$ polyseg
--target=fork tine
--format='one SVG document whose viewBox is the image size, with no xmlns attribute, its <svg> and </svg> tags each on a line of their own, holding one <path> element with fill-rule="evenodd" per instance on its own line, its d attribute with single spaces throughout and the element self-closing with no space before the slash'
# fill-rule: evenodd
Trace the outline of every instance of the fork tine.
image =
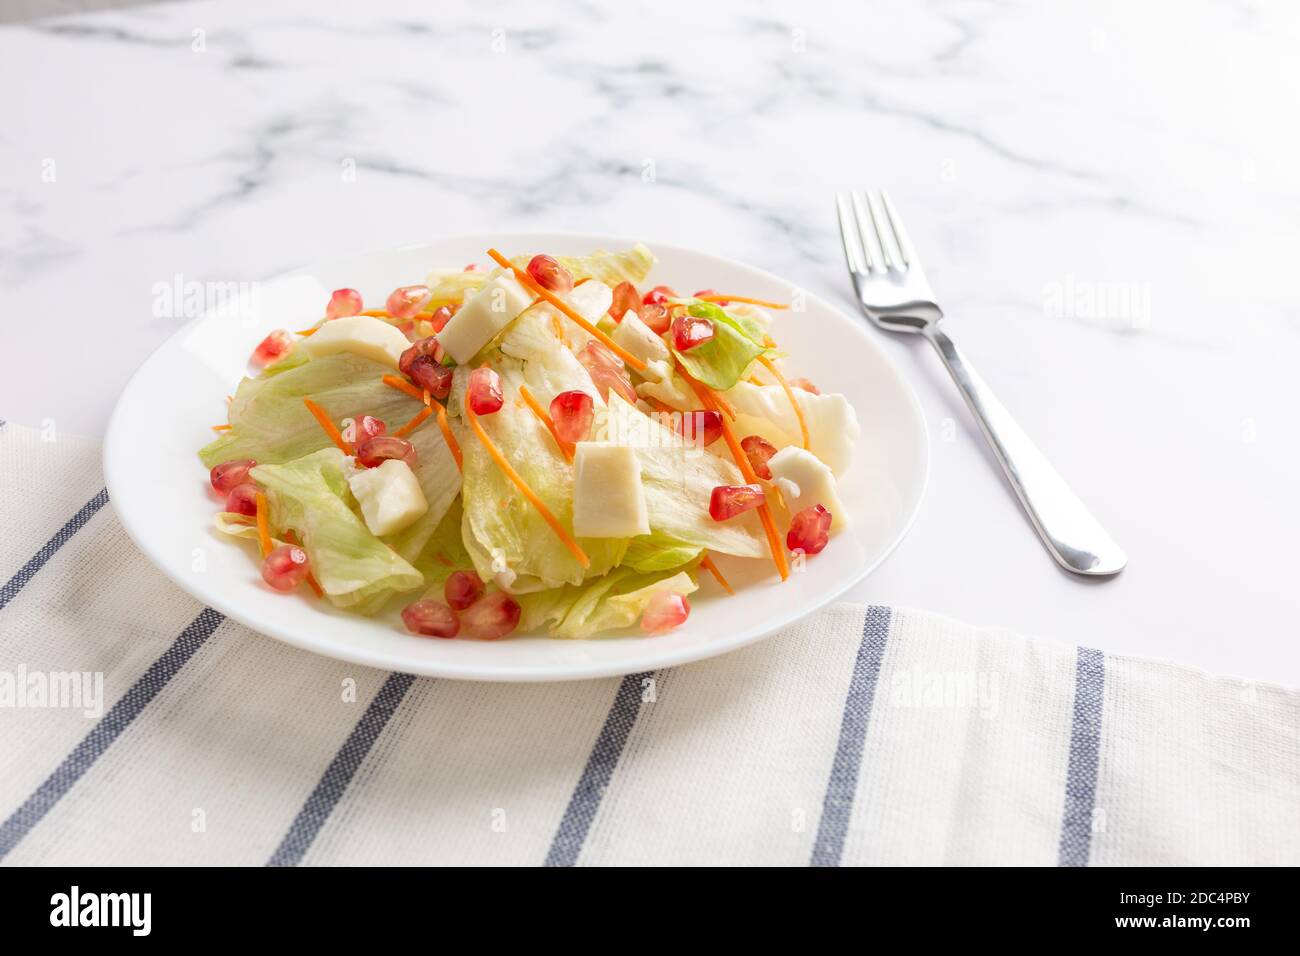
<svg viewBox="0 0 1300 956">
<path fill-rule="evenodd" d="M 906 266 L 913 268 L 919 268 L 913 245 L 904 227 L 901 219 L 887 193 L 881 189 L 880 196 L 882 201 L 900 253 Z"/>
<path fill-rule="evenodd" d="M 873 224 L 879 240 L 886 266 L 903 270 L 906 266 L 896 244 L 893 230 L 881 204 L 879 191 L 868 191 L 867 198 Z"/>
<path fill-rule="evenodd" d="M 854 224 L 847 200 L 844 193 L 836 193 L 836 200 L 837 216 L 839 223 L 846 259 L 851 273 L 864 273 L 868 271 L 868 267 L 863 255 L 863 249 L 858 229 Z"/>
<path fill-rule="evenodd" d="M 855 214 L 855 219 L 868 266 L 875 271 L 885 268 L 877 234 L 872 219 L 865 208 L 863 194 L 859 191 L 853 191 L 851 195 L 852 203 Z"/>
</svg>

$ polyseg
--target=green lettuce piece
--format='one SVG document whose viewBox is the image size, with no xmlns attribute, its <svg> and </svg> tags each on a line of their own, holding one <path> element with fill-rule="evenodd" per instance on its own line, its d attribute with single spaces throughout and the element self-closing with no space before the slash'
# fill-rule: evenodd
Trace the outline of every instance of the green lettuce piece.
<svg viewBox="0 0 1300 956">
<path fill-rule="evenodd" d="M 636 536 L 630 542 L 621 565 L 643 572 L 650 572 L 677 568 L 696 559 L 704 551 L 701 547 L 653 530 L 650 534 Z"/>
<path fill-rule="evenodd" d="M 417 559 L 411 563 L 423 574 L 427 590 L 423 596 L 443 601 L 443 586 L 452 573 L 459 570 L 475 570 L 473 561 L 466 549 L 462 533 L 463 511 L 459 497 L 452 502 Z"/>
<path fill-rule="evenodd" d="M 443 269 L 436 269 L 427 275 L 426 284 L 430 290 L 432 303 L 441 304 L 447 302 L 463 302 L 465 297 L 482 286 L 489 276 L 488 272 L 478 270 L 470 271 Z"/>
<path fill-rule="evenodd" d="M 750 364 L 766 350 L 760 338 L 756 340 L 752 335 L 762 333 L 752 321 L 744 322 L 729 315 L 716 305 L 709 303 L 697 303 L 687 308 L 690 315 L 709 319 L 713 322 L 714 334 L 709 340 L 685 352 L 674 349 L 674 354 L 693 377 L 714 389 L 725 390 L 735 385 L 744 375 Z"/>
<path fill-rule="evenodd" d="M 625 281 L 637 284 L 643 282 L 657 261 L 654 255 L 645 245 L 638 243 L 631 249 L 621 252 L 608 252 L 599 250 L 586 257 L 555 256 L 556 260 L 571 273 L 576 281 L 585 278 L 597 279 L 612 288 Z M 511 263 L 520 269 L 525 268 L 533 256 L 522 255 L 514 258 Z"/>
<path fill-rule="evenodd" d="M 651 598 L 660 591 L 673 591 L 683 595 L 693 593 L 698 587 L 690 572 L 683 570 L 646 574 L 638 573 L 629 568 L 620 568 L 585 584 L 520 595 L 516 599 L 521 605 L 520 630 L 534 630 L 547 625 L 549 635 L 559 638 L 580 639 L 626 627 L 636 623 Z"/>
<path fill-rule="evenodd" d="M 249 473 L 266 490 L 270 524 L 277 532 L 293 528 L 308 555 L 312 572 L 327 597 L 337 606 L 364 614 L 374 613 L 392 596 L 424 586 L 424 578 L 415 568 L 369 531 L 352 507 L 354 502 L 346 481 L 351 461 L 333 446 L 282 464 L 260 464 Z"/>
</svg>

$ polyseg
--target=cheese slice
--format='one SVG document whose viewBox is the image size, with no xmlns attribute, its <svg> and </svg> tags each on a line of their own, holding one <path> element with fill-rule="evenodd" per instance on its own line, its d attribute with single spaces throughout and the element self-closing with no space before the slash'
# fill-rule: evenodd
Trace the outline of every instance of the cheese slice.
<svg viewBox="0 0 1300 956">
<path fill-rule="evenodd" d="M 392 325 L 374 316 L 356 315 L 333 319 L 323 324 L 315 333 L 300 342 L 300 346 L 309 354 L 316 357 L 343 352 L 352 352 L 397 369 L 402 354 L 411 344 L 403 333 Z"/>
<path fill-rule="evenodd" d="M 503 274 L 490 279 L 472 296 L 468 298 L 436 338 L 444 350 L 459 364 L 466 364 L 535 300 L 512 275 Z"/>
<path fill-rule="evenodd" d="M 613 341 L 628 352 L 644 362 L 667 361 L 670 357 L 669 351 L 663 340 L 644 323 L 635 312 L 628 310 L 610 337 Z"/>
<path fill-rule="evenodd" d="M 830 468 L 812 453 L 800 447 L 791 445 L 777 452 L 768 462 L 773 481 L 792 516 L 805 508 L 820 504 L 832 515 L 831 529 L 838 529 L 847 524 L 847 514 L 837 494 L 835 477 Z"/>
<path fill-rule="evenodd" d="M 366 525 L 373 534 L 380 536 L 399 531 L 409 526 L 427 511 L 428 506 L 418 480 L 405 461 L 390 459 L 376 467 L 360 470 L 349 479 L 349 485 L 360 506 Z"/>
<path fill-rule="evenodd" d="M 630 537 L 651 532 L 638 459 L 632 447 L 611 442 L 577 442 L 574 461 L 574 534 L 580 537 L 611 538 Z"/>
</svg>

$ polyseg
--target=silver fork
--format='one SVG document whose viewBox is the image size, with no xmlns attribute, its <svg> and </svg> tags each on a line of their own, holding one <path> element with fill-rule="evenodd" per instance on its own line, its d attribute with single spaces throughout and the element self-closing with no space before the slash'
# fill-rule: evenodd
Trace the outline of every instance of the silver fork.
<svg viewBox="0 0 1300 956">
<path fill-rule="evenodd" d="M 940 326 L 943 315 L 894 206 L 883 192 L 837 194 L 837 210 L 847 263 L 857 298 L 866 316 L 877 326 L 888 331 L 920 333 L 935 347 L 975 417 L 1021 503 L 1050 553 L 1066 570 L 1085 575 L 1113 575 L 1127 564 L 1127 557 L 995 397 Z"/>
</svg>

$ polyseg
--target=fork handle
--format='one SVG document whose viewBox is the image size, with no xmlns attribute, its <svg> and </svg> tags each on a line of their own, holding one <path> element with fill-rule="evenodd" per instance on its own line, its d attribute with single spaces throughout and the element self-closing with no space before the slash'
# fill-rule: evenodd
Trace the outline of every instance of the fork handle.
<svg viewBox="0 0 1300 956">
<path fill-rule="evenodd" d="M 1079 574 L 1100 576 L 1118 573 L 1127 563 L 1128 558 L 1019 426 L 947 335 L 935 323 L 922 332 L 935 347 L 974 415 L 1020 501 L 1050 553 L 1065 569 Z"/>
</svg>

